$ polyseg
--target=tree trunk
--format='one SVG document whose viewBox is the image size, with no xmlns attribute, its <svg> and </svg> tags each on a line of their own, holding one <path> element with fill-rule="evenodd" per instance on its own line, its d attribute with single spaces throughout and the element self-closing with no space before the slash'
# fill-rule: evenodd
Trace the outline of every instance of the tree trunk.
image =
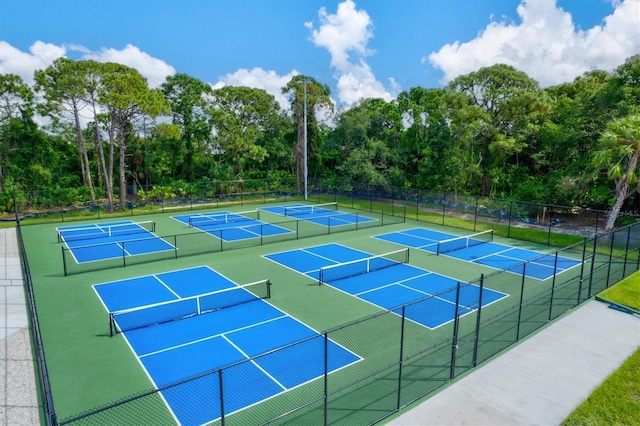
<svg viewBox="0 0 640 426">
<path fill-rule="evenodd" d="M 107 186 L 109 207 L 109 212 L 114 212 L 113 200 L 114 202 L 113 189 L 113 180 L 114 158 L 115 147 L 116 139 L 116 135 L 115 124 L 112 118 L 111 125 L 109 129 L 109 155 L 108 159 L 109 163 L 106 172 L 106 177 L 105 181 Z"/>
<path fill-rule="evenodd" d="M 626 172 L 619 180 L 616 184 L 616 192 L 618 195 L 616 201 L 612 207 L 607 217 L 604 231 L 609 232 L 614 228 L 617 217 L 618 217 L 625 200 L 630 196 L 629 190 L 630 186 L 629 178 L 631 172 L 635 171 L 638 163 L 640 152 L 636 151 L 630 156 L 627 166 Z"/>
<path fill-rule="evenodd" d="M 604 231 L 607 232 L 611 231 L 614 228 L 616 220 L 620 212 L 622 206 L 628 195 L 628 184 L 623 184 L 621 189 L 618 192 L 618 197 L 615 202 L 608 214 L 606 222 Z"/>
<path fill-rule="evenodd" d="M 80 124 L 78 110 L 74 104 L 73 112 L 74 114 L 75 127 L 78 146 L 80 152 L 81 170 L 83 174 L 83 179 L 85 184 L 88 188 L 92 205 L 96 204 L 95 194 L 91 174 L 89 160 L 85 142 Z"/>
<path fill-rule="evenodd" d="M 120 128 L 119 135 L 119 175 L 120 197 L 120 210 L 126 210 L 127 193 L 126 176 L 126 171 L 125 169 L 126 165 L 125 161 L 126 153 L 126 147 L 128 135 L 129 133 L 126 129 L 127 124 L 122 124 L 118 127 Z"/>
</svg>

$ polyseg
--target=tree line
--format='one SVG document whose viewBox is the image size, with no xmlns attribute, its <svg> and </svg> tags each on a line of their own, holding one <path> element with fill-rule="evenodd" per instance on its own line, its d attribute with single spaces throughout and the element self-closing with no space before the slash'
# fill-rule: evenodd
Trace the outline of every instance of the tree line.
<svg viewBox="0 0 640 426">
<path fill-rule="evenodd" d="M 281 91 L 291 106 L 286 110 L 264 89 L 229 86 L 216 88 L 186 74 L 169 75 L 160 88 L 151 88 L 137 70 L 120 64 L 59 58 L 45 69 L 35 71 L 33 87 L 13 74 L 0 74 L 0 192 L 45 190 L 75 187 L 92 202 L 105 198 L 110 206 L 126 204 L 127 187 L 209 180 L 274 179 L 294 178 L 301 191 L 306 151 L 309 177 L 333 184 L 352 182 L 565 205 L 610 209 L 609 229 L 622 209 L 637 209 L 638 180 L 637 171 L 640 154 L 640 54 L 627 59 L 613 71 L 592 70 L 570 82 L 542 89 L 528 74 L 501 63 L 458 77 L 443 88 L 415 87 L 400 93 L 395 100 L 363 99 L 348 109 L 334 110 L 329 87 L 309 76 L 295 75 Z"/>
</svg>

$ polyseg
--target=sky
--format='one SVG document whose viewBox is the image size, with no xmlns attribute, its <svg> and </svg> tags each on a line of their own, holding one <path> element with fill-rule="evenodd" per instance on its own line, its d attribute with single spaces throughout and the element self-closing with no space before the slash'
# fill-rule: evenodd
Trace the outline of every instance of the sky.
<svg viewBox="0 0 640 426">
<path fill-rule="evenodd" d="M 167 76 L 179 73 L 187 74 L 217 87 L 228 85 L 261 88 L 275 96 L 284 109 L 290 106 L 280 90 L 294 76 L 301 73 L 331 87 L 331 99 L 340 107 L 348 107 L 364 98 L 395 99 L 400 92 L 414 87 L 441 88 L 457 77 L 497 63 L 508 64 L 534 78 L 542 88 L 568 82 L 593 69 L 612 71 L 629 57 L 640 53 L 640 0 L 224 0 L 0 0 L 0 74 L 16 74 L 32 84 L 34 70 L 47 68 L 57 57 L 118 62 L 137 69 L 148 80 L 150 87 L 159 87 Z"/>
</svg>

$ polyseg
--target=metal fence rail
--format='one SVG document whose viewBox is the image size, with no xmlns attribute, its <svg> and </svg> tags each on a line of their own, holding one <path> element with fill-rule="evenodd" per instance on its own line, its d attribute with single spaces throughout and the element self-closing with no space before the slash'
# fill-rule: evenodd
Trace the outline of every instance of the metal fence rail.
<svg viewBox="0 0 640 426">
<path fill-rule="evenodd" d="M 200 392 L 221 403 L 222 411 L 216 424 L 369 424 L 378 422 L 437 389 L 560 316 L 639 269 L 640 224 L 634 224 L 606 234 L 600 232 L 607 212 L 476 197 L 463 197 L 426 191 L 364 186 L 360 187 L 328 188 L 315 184 L 310 197 L 318 202 L 337 201 L 343 206 L 372 211 L 384 210 L 387 218 L 414 217 L 421 221 L 479 231 L 492 228 L 497 234 L 527 240 L 526 230 L 537 229 L 547 233 L 547 244 L 559 244 L 558 235 L 569 234 L 580 237 L 581 241 L 558 251 L 553 255 L 580 259 L 581 265 L 568 273 L 554 275 L 547 290 L 534 293 L 529 291 L 526 262 L 518 269 L 497 272 L 482 277 L 470 284 L 510 293 L 518 303 L 500 311 L 482 306 L 480 299 L 474 314 L 462 317 L 457 313 L 454 322 L 442 326 L 451 337 L 436 342 L 423 328 L 404 318 L 407 309 L 419 309 L 428 299 L 377 314 L 319 334 L 316 338 L 330 339 L 366 356 L 366 361 L 330 375 L 237 413 L 225 413 L 224 406 L 230 402 L 224 387 L 227 373 L 237 365 L 169 385 L 175 387 L 198 381 Z M 18 238 L 28 298 L 41 392 L 42 415 L 48 424 L 169 424 L 174 422 L 161 397 L 163 389 L 154 389 L 58 422 L 49 385 L 28 263 L 18 222 Z M 229 187 L 216 199 L 223 203 L 263 202 L 269 198 L 292 200 L 297 196 L 291 191 L 257 191 L 251 198 L 246 191 L 232 192 Z M 181 245 L 181 255 L 188 254 L 188 245 L 192 254 L 228 249 L 224 245 L 211 249 L 211 236 L 200 231 L 198 239 L 182 244 L 179 238 L 197 238 L 174 236 L 175 246 Z M 189 209 L 199 206 L 196 196 L 185 203 L 177 198 L 159 200 L 162 208 L 173 202 Z M 327 351 L 306 356 L 330 362 Z M 212 377 L 219 383 L 221 391 L 205 386 Z M 149 213 L 131 204 L 130 209 L 132 215 Z M 25 217 L 25 211 L 16 208 L 17 218 Z M 141 259 L 116 262 L 144 262 L 155 259 Z M 96 215 L 103 214 L 105 208 L 98 208 Z M 57 215 L 55 206 L 48 214 Z M 215 198 L 202 198 L 209 203 Z M 62 213 L 56 220 L 65 220 Z"/>
<path fill-rule="evenodd" d="M 22 273 L 27 301 L 27 308 L 30 330 L 31 342 L 35 355 L 35 370 L 37 375 L 38 387 L 40 391 L 39 400 L 41 418 L 44 419 L 45 424 L 49 426 L 57 424 L 57 420 L 49 377 L 36 306 L 30 269 L 23 240 L 20 222 L 16 207 L 16 232 Z"/>
<path fill-rule="evenodd" d="M 520 265 L 519 271 L 500 271 L 484 276 L 469 284 L 458 283 L 455 289 L 457 302 L 463 286 L 476 285 L 482 290 L 485 286 L 495 290 L 508 290 L 516 302 L 509 309 L 498 311 L 482 306 L 482 291 L 478 292 L 478 300 L 467 304 L 476 312 L 462 317 L 458 307 L 453 322 L 443 325 L 451 337 L 433 342 L 427 329 L 406 319 L 408 310 L 425 309 L 432 296 L 391 310 L 381 312 L 230 366 L 173 384 L 169 387 L 199 384 L 197 390 L 220 406 L 220 416 L 213 424 L 229 425 L 270 424 L 372 424 L 380 421 L 439 388 L 527 336 L 604 289 L 639 269 L 638 243 L 640 239 L 640 225 L 633 225 L 609 234 L 602 234 L 556 252 L 550 256 L 580 259 L 583 263 L 571 273 L 555 273 L 547 291 L 533 293 L 528 290 L 531 278 L 526 275 L 527 266 L 533 259 Z M 362 361 L 343 370 L 324 375 L 310 383 L 238 412 L 226 414 L 224 407 L 233 405 L 233 393 L 225 391 L 226 382 L 243 363 L 253 362 L 294 345 L 302 345 L 309 339 L 332 340 L 358 353 L 366 355 Z M 147 392 L 64 420 L 60 424 L 88 425 L 156 423 L 170 423 L 171 419 L 161 407 L 160 393 L 168 389 L 164 388 Z M 303 358 L 330 364 L 331 356 L 324 344 L 316 353 L 305 353 Z"/>
</svg>

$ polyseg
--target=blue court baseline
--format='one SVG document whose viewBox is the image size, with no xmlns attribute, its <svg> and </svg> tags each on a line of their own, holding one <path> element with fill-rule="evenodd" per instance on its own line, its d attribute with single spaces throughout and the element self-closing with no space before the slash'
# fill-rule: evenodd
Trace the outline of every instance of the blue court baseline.
<svg viewBox="0 0 640 426">
<path fill-rule="evenodd" d="M 133 256 L 151 253 L 174 250 L 174 246 L 132 221 L 122 221 L 89 225 L 78 225 L 56 228 L 61 239 L 69 249 L 77 263 L 81 263 Z M 118 227 L 119 233 L 112 235 L 105 231 L 111 227 Z M 128 228 L 132 233 L 126 234 Z"/>
<path fill-rule="evenodd" d="M 423 302 L 407 308 L 405 315 L 410 319 L 429 328 L 436 328 L 452 320 L 455 315 L 457 280 L 406 264 L 399 264 L 394 266 L 325 283 L 332 287 L 385 309 L 400 313 L 398 308 L 403 305 L 433 296 Z M 262 256 L 272 261 L 316 280 L 319 278 L 319 270 L 328 266 L 370 258 L 370 253 L 333 243 L 329 244 L 269 254 Z M 462 316 L 476 309 L 479 298 L 479 287 L 464 283 L 461 287 L 459 312 Z M 485 288 L 483 294 L 483 307 L 508 296 L 506 294 Z"/>
<path fill-rule="evenodd" d="M 266 237 L 294 232 L 288 229 L 272 224 L 267 223 L 259 220 L 243 217 L 239 214 L 224 211 L 222 212 L 212 212 L 186 215 L 172 216 L 172 218 L 187 225 L 190 225 L 190 219 L 197 218 L 205 218 L 209 216 L 231 215 L 232 219 L 236 216 L 237 221 L 217 223 L 214 221 L 210 222 L 196 223 L 194 227 L 226 242 L 231 242 L 257 238 Z"/>
<path fill-rule="evenodd" d="M 285 214 L 285 209 L 291 207 L 298 207 L 302 208 L 311 206 L 303 204 L 290 204 L 288 205 L 264 207 L 265 208 L 260 209 L 268 212 L 290 218 L 302 220 L 327 227 L 336 227 L 376 221 L 377 219 L 372 218 L 358 214 L 344 213 L 336 210 L 320 209 L 316 212 L 311 213 L 303 213 L 287 216 Z"/>
<path fill-rule="evenodd" d="M 156 387 L 160 388 L 200 374 L 196 379 L 169 387 L 160 391 L 178 424 L 205 424 L 221 418 L 219 379 L 217 374 L 203 374 L 258 355 L 253 362 L 243 362 L 224 371 L 225 416 L 323 376 L 324 372 L 324 337 L 262 299 L 203 314 L 192 316 L 181 320 L 125 331 L 123 335 Z M 207 292 L 237 287 L 232 281 L 206 266 L 202 266 L 132 279 L 94 285 L 94 289 L 108 311 L 112 311 L 177 299 Z M 329 373 L 361 360 L 358 356 L 332 341 L 328 341 L 329 361 Z M 300 343 L 278 350 L 272 350 L 301 340 Z M 204 386 L 212 392 L 199 392 Z"/>
<path fill-rule="evenodd" d="M 520 275 L 524 272 L 526 276 L 540 280 L 545 280 L 553 277 L 555 273 L 560 273 L 579 265 L 581 261 L 566 257 L 546 254 L 539 252 L 491 242 L 485 243 L 448 252 L 443 255 L 475 263 Z M 416 248 L 435 253 L 437 249 L 437 243 L 457 236 L 421 228 L 414 229 L 373 236 L 375 238 L 395 243 L 404 246 Z"/>
</svg>

